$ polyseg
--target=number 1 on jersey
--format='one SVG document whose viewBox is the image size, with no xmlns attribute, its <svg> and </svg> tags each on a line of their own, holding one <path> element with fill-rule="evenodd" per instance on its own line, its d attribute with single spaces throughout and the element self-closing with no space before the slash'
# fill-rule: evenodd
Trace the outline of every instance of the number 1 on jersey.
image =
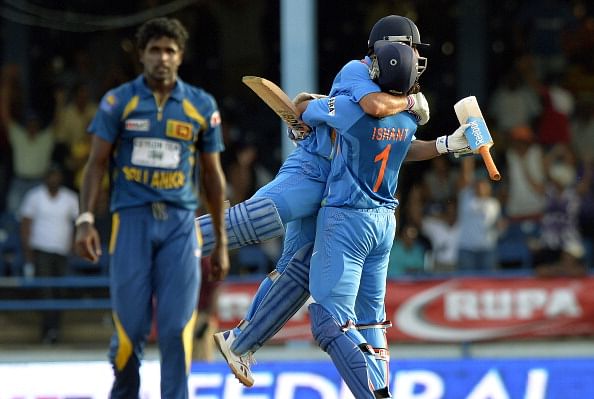
<svg viewBox="0 0 594 399">
<path fill-rule="evenodd" d="M 373 188 L 373 192 L 377 192 L 379 189 L 383 180 L 384 174 L 391 148 L 391 144 L 388 144 L 380 153 L 376 155 L 374 159 L 374 163 L 375 163 L 381 160 L 381 164 L 377 179 L 375 183 Z"/>
</svg>

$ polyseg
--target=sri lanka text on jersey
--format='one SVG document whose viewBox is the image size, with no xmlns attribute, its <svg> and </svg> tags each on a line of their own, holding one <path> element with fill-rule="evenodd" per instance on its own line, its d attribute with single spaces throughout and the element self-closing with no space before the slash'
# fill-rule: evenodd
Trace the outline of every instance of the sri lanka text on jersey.
<svg viewBox="0 0 594 399">
<path fill-rule="evenodd" d="M 186 180 L 185 174 L 181 171 L 169 171 L 153 170 L 144 168 L 128 167 L 124 167 L 122 170 L 127 180 L 147 185 L 155 189 L 161 189 L 165 190 L 170 189 L 177 189 L 182 187 Z"/>
</svg>

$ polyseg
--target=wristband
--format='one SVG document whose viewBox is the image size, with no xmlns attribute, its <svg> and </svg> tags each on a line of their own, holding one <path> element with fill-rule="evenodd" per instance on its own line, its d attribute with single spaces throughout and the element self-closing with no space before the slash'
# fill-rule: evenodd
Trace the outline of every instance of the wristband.
<svg viewBox="0 0 594 399">
<path fill-rule="evenodd" d="M 75 221 L 75 226 L 77 227 L 84 223 L 88 223 L 92 225 L 93 225 L 95 220 L 94 217 L 93 213 L 89 212 L 84 212 L 78 216 Z"/>
<path fill-rule="evenodd" d="M 406 109 L 410 111 L 414 107 L 415 103 L 415 100 L 413 95 L 409 95 L 406 97 L 407 101 L 407 107 Z"/>
<path fill-rule="evenodd" d="M 436 148 L 439 154 L 444 154 L 449 152 L 447 145 L 448 140 L 447 136 L 443 135 L 445 136 L 441 136 L 436 139 Z"/>
</svg>

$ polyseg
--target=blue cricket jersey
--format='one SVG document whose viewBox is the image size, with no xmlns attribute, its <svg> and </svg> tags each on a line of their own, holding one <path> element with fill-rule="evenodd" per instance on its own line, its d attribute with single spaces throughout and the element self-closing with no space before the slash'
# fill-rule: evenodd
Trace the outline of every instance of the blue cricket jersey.
<svg viewBox="0 0 594 399">
<path fill-rule="evenodd" d="M 352 100 L 358 103 L 365 95 L 381 91 L 378 85 L 371 80 L 369 76 L 368 67 L 371 61 L 367 56 L 364 60 L 353 60 L 344 65 L 335 78 L 329 96 L 343 95 L 350 96 Z M 314 134 L 310 134 L 306 139 L 296 142 L 308 152 L 318 155 L 328 159 L 332 159 L 334 146 L 333 137 L 328 127 L 324 126 L 318 126 Z"/>
<path fill-rule="evenodd" d="M 372 81 L 369 75 L 369 65 L 372 63 L 368 56 L 361 60 L 353 60 L 347 63 L 339 72 L 334 79 L 329 96 L 333 97 L 340 95 L 345 95 L 350 96 L 353 101 L 358 103 L 365 95 L 372 93 L 381 92 L 381 88 L 376 83 Z"/>
<path fill-rule="evenodd" d="M 333 159 L 322 206 L 348 207 L 362 209 L 385 207 L 396 209 L 398 202 L 395 196 L 397 188 L 399 171 L 416 132 L 417 124 L 413 116 L 405 112 L 379 119 L 366 115 L 359 105 L 346 96 L 338 96 L 311 101 L 302 117 L 305 123 L 314 126 L 326 124 L 336 129 L 337 133 L 336 153 Z"/>
<path fill-rule="evenodd" d="M 89 127 L 89 132 L 115 145 L 110 164 L 112 184 L 111 211 L 158 202 L 164 202 L 181 208 L 193 210 L 198 207 L 196 176 L 197 152 L 219 152 L 224 150 L 220 125 L 221 119 L 216 102 L 210 94 L 177 78 L 175 87 L 162 106 L 158 106 L 156 98 L 141 76 L 107 92 L 101 101 L 99 109 Z"/>
</svg>

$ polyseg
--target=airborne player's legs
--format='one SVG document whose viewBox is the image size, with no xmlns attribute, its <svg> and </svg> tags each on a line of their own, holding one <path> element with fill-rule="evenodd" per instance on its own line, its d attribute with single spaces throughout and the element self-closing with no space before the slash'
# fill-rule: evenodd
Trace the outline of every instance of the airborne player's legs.
<svg viewBox="0 0 594 399">
<path fill-rule="evenodd" d="M 288 296 L 287 291 L 296 294 L 295 288 L 304 286 L 303 269 L 309 266 L 297 255 L 294 262 L 288 262 L 293 253 L 284 252 L 277 271 L 285 270 L 275 282 L 275 287 L 271 289 L 276 273 L 262 282 L 248 316 L 252 322 L 242 324 L 242 328 L 216 334 L 215 341 L 236 377 L 246 385 L 251 386 L 253 382 L 247 359 L 252 351 L 256 350 L 294 314 L 300 302 L 306 299 L 306 293 L 302 291 L 302 295 Z M 379 88 L 371 81 L 367 64 L 358 61 L 347 64 L 356 68 L 344 68 L 334 81 L 332 91 L 352 95 L 352 101 L 358 102 L 366 96 L 377 98 L 375 95 L 387 93 L 379 93 Z M 370 34 L 368 46 L 370 55 L 374 50 L 374 42 L 385 39 L 389 35 L 391 40 L 402 41 L 413 47 L 422 45 L 416 25 L 407 18 L 399 16 L 389 16 L 377 22 Z M 332 148 L 329 152 L 313 150 L 310 146 L 308 152 L 318 154 L 317 161 L 329 162 L 324 158 L 333 159 L 335 145 L 325 146 L 319 143 L 320 149 Z M 284 305 L 284 311 L 279 310 L 271 317 L 263 312 L 259 313 L 260 309 L 269 309 L 269 305 L 276 303 Z M 421 118 L 426 123 L 429 117 L 426 101 L 418 102 Z M 397 108 L 393 103 L 384 107 L 395 113 L 409 110 L 400 103 Z M 282 221 L 286 223 L 286 214 L 280 201 L 275 201 Z M 306 163 L 294 165 L 297 170 L 308 167 Z M 288 300 L 278 302 L 276 296 L 296 301 L 290 304 Z M 235 344 L 235 334 L 246 334 Z M 259 316 L 263 319 L 262 323 L 253 321 Z M 321 136 L 318 132 L 317 137 L 329 138 L 334 136 Z M 298 172 L 292 179 L 300 179 Z M 305 247 L 294 246 L 305 251 Z M 296 187 L 302 191 L 306 188 Z M 412 101 L 414 111 L 415 101 Z M 317 207 L 321 205 L 318 199 Z M 293 199 L 286 195 L 284 198 Z"/>
<path fill-rule="evenodd" d="M 315 230 L 315 217 L 320 205 L 330 164 L 328 160 L 298 147 L 286 160 L 274 180 L 256 192 L 252 199 L 267 199 L 273 202 L 280 218 L 287 226 L 282 254 L 274 271 L 263 280 L 242 323 L 236 329 L 215 334 L 215 342 L 237 378 L 246 386 L 251 386 L 253 382 L 247 358 L 282 327 L 305 302 L 309 296 L 308 285 L 309 261 Z M 313 134 L 328 134 L 326 128 Z M 204 216 L 200 224 L 204 224 Z"/>
<path fill-rule="evenodd" d="M 248 245 L 256 244 L 280 236 L 284 233 L 284 223 L 315 215 L 319 208 L 329 167 L 329 161 L 317 155 L 312 154 L 299 146 L 290 154 L 273 180 L 261 188 L 248 200 L 226 210 L 226 227 L 230 249 L 235 249 Z M 202 255 L 207 257 L 212 250 L 214 243 L 214 236 L 212 222 L 212 218 L 207 214 L 196 219 L 202 233 L 203 239 Z M 327 134 L 325 130 L 315 134 Z"/>
</svg>

